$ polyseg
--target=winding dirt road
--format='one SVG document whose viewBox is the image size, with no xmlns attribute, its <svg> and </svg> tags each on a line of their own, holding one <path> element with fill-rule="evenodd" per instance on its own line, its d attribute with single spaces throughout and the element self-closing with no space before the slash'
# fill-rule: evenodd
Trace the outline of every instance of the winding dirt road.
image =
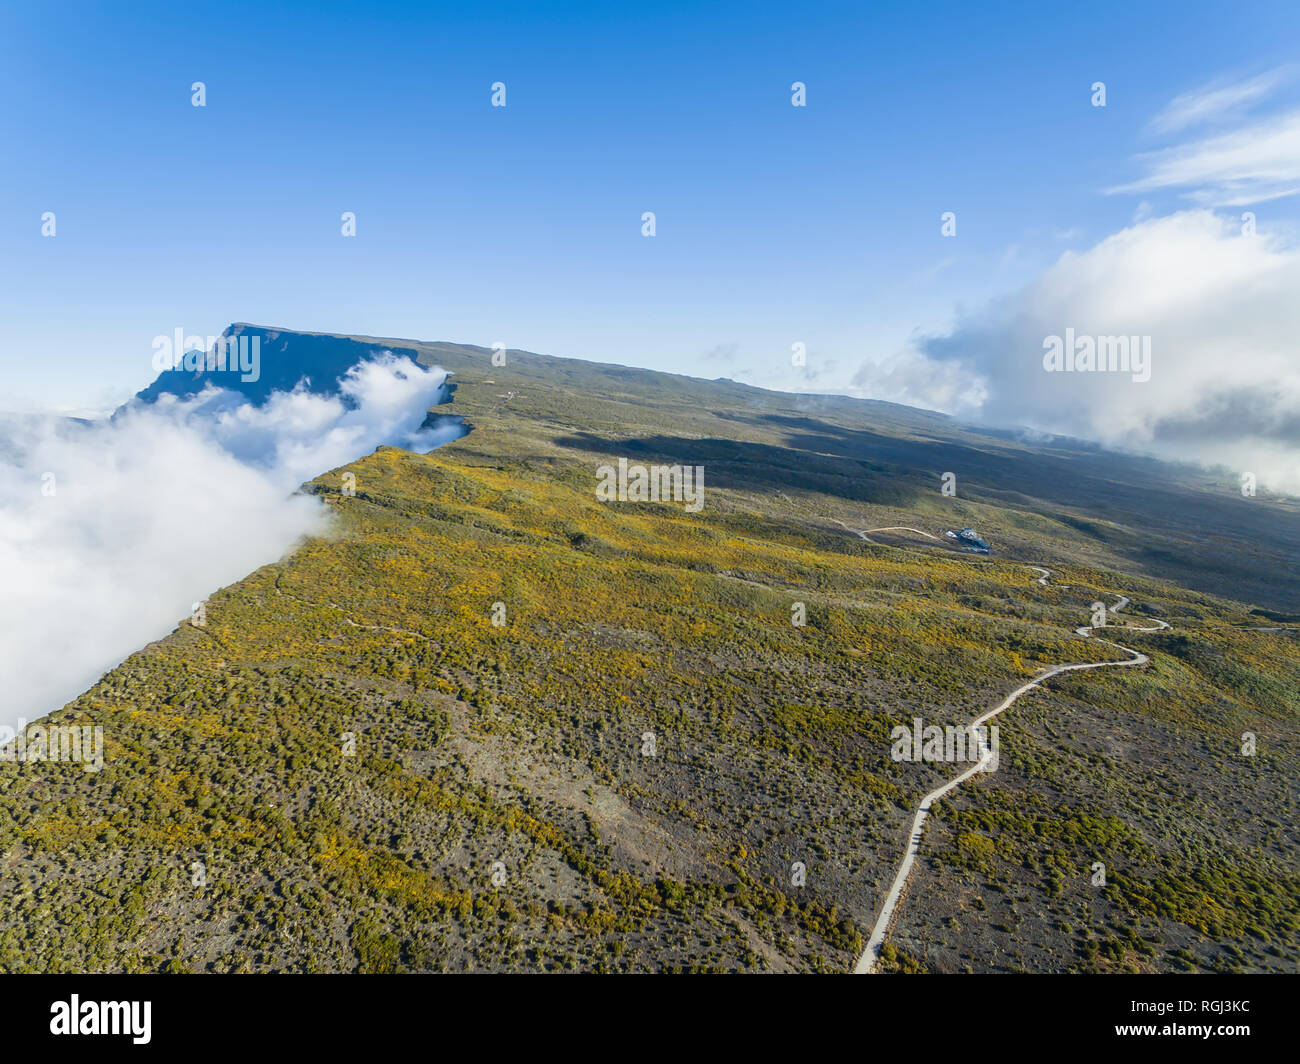
<svg viewBox="0 0 1300 1064">
<path fill-rule="evenodd" d="M 914 816 L 908 841 L 894 879 L 865 947 L 854 968 L 854 974 L 869 974 L 874 971 L 891 924 L 899 905 L 922 840 L 924 824 L 934 803 L 966 780 L 985 769 L 992 757 L 992 751 L 981 737 L 981 756 L 976 763 L 956 777 L 923 797 Z M 1142 666 L 1150 660 L 1147 655 L 1109 640 L 1099 640 L 1133 655 L 1130 659 L 1121 661 L 1068 664 L 1053 666 L 1015 690 L 996 706 L 972 722 L 971 728 L 981 727 L 1014 704 L 1020 697 L 1053 677 L 1066 672 L 1117 666 Z M 1158 619 L 1153 627 L 1129 625 L 1116 627 L 1145 632 L 1159 631 L 1170 626 Z M 1107 592 L 1116 595 L 1118 600 L 1109 612 L 1113 614 L 1125 608 L 1131 600 L 1116 592 Z M 1040 567 L 1030 566 L 1042 574 L 1036 582 L 1045 586 L 1052 572 Z M 1094 626 L 1085 626 L 1075 630 L 1082 636 L 1091 637 Z"/>
<path fill-rule="evenodd" d="M 837 523 L 855 533 L 864 540 L 871 542 L 868 538 L 868 533 L 904 531 L 914 533 L 940 542 L 940 537 L 919 529 L 908 526 L 888 526 L 863 530 L 853 529 L 843 522 L 837 520 Z"/>
</svg>

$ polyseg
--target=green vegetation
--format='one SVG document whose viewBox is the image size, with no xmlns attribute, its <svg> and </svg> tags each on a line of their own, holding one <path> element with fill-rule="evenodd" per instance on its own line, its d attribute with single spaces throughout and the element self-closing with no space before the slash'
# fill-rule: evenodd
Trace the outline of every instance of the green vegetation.
<svg viewBox="0 0 1300 1064">
<path fill-rule="evenodd" d="M 892 970 L 1295 969 L 1300 911 L 1296 831 L 1299 676 L 1294 636 L 1254 631 L 1251 606 L 1166 582 L 1122 540 L 1064 550 L 1069 515 L 1006 500 L 1000 485 L 951 501 L 893 458 L 934 448 L 944 420 L 877 404 L 882 455 L 860 454 L 837 401 L 819 422 L 788 406 L 756 413 L 751 389 L 515 355 L 508 371 L 473 350 L 431 346 L 421 356 L 459 371 L 454 409 L 474 422 L 470 436 L 424 457 L 385 447 L 351 466 L 357 494 L 343 495 L 338 470 L 306 486 L 334 515 L 334 532 L 211 596 L 202 629 L 187 624 L 136 654 L 51 719 L 104 726 L 105 767 L 0 764 L 0 971 L 848 970 L 892 876 L 917 798 L 951 774 L 951 767 L 892 762 L 889 732 L 898 723 L 964 724 L 1046 664 L 1122 658 L 1113 646 L 1073 635 L 1093 600 L 1116 588 L 1135 599 L 1128 615 L 1166 618 L 1170 633 L 1114 635 L 1152 655 L 1148 669 L 1098 670 L 1055 679 L 1001 718 L 1002 769 L 955 792 L 938 808 L 883 965 Z M 618 457 L 706 464 L 706 507 L 696 515 L 671 504 L 602 504 L 594 498 L 595 466 Z M 1000 550 L 988 559 L 908 538 L 868 544 L 837 525 L 977 525 Z M 935 469 L 957 468 L 974 441 L 962 438 Z M 1055 583 L 1039 587 L 1023 561 L 1051 565 Z M 1123 515 L 1101 506 L 1095 529 L 1120 528 Z M 1257 756 L 1239 755 L 1245 730 L 1259 735 Z M 1106 864 L 1108 886 L 1090 886 L 1092 862 Z M 790 623 L 795 602 L 806 604 L 806 626 Z"/>
</svg>

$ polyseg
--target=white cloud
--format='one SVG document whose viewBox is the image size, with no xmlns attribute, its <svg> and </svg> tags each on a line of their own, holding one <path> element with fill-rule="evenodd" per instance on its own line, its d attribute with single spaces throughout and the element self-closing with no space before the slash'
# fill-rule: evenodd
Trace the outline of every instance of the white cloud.
<svg viewBox="0 0 1300 1064">
<path fill-rule="evenodd" d="M 940 409 L 991 423 L 1080 436 L 1120 447 L 1250 471 L 1276 490 L 1300 493 L 1300 361 L 1295 354 L 1300 331 L 1300 249 L 1264 235 L 1242 236 L 1239 221 L 1203 209 L 1135 223 L 1083 252 L 1068 252 L 1027 286 L 975 312 L 960 314 L 949 333 L 918 339 L 889 366 L 864 366 L 853 382 L 868 394 Z M 1070 327 L 1079 335 L 1144 335 L 1152 337 L 1152 378 L 1141 384 L 1120 373 L 1047 373 L 1042 367 L 1044 337 L 1063 334 Z"/>
<path fill-rule="evenodd" d="M 6 681 L 0 724 L 33 719 L 63 705 L 124 657 L 167 632 L 209 593 L 284 555 L 301 537 L 325 532 L 326 512 L 315 498 L 293 494 L 301 482 L 366 454 L 381 444 L 399 444 L 423 451 L 460 433 L 458 428 L 421 432 L 427 409 L 435 403 L 447 375 L 386 354 L 355 368 L 342 384 L 343 398 L 276 392 L 259 408 L 233 393 L 210 389 L 196 398 L 135 406 L 110 421 L 81 423 L 57 417 L 9 416 L 0 423 L 0 586 L 0 670 Z M 55 495 L 42 495 L 43 474 L 54 473 Z"/>
<path fill-rule="evenodd" d="M 1281 67 L 1244 80 L 1233 82 L 1220 81 L 1208 84 L 1174 98 L 1150 123 L 1151 130 L 1158 133 L 1172 133 L 1194 126 L 1223 120 L 1237 116 L 1244 110 L 1268 97 L 1292 73 L 1288 67 Z"/>
</svg>

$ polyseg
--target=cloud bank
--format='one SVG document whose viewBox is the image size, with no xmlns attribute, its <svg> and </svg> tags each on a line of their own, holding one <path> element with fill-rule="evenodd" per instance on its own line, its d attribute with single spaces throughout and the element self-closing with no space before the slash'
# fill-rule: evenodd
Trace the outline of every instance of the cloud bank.
<svg viewBox="0 0 1300 1064">
<path fill-rule="evenodd" d="M 864 366 L 852 380 L 855 387 L 874 395 L 947 411 L 976 421 L 1090 438 L 1111 446 L 1252 472 L 1266 485 L 1280 492 L 1300 493 L 1300 298 L 1300 250 L 1276 237 L 1244 232 L 1240 219 L 1193 209 L 1135 224 L 1082 252 L 1068 252 L 1029 285 L 974 312 L 961 315 L 947 334 L 920 337 L 889 364 Z M 1143 384 L 1119 372 L 1048 372 L 1043 367 L 1044 341 L 1071 328 L 1078 335 L 1151 337 L 1151 378 Z"/>
<path fill-rule="evenodd" d="M 211 388 L 187 401 L 165 396 L 157 403 L 130 406 L 110 421 L 88 422 L 41 416 L 0 416 L 0 652 L 0 671 L 6 680 L 0 724 L 30 721 L 64 705 L 131 652 L 166 633 L 211 592 L 286 554 L 302 537 L 326 532 L 327 511 L 315 498 L 293 494 L 302 482 L 390 443 L 423 452 L 462 433 L 458 423 L 423 431 L 427 410 L 438 401 L 447 374 L 386 353 L 351 370 L 336 396 L 277 392 L 256 407 L 235 393 Z"/>
</svg>

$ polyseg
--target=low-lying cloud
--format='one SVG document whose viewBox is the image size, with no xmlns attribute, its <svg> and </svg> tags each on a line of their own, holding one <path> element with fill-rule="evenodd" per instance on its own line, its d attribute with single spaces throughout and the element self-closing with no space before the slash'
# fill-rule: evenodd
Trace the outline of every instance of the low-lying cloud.
<svg viewBox="0 0 1300 1064">
<path fill-rule="evenodd" d="M 963 314 L 947 334 L 920 337 L 892 363 L 863 366 L 852 382 L 858 389 L 886 398 L 944 410 L 972 420 L 1089 438 L 1111 446 L 1256 473 L 1261 483 L 1286 493 L 1300 492 L 1300 363 L 1296 355 L 1300 324 L 1300 248 L 1263 232 L 1253 233 L 1237 218 L 1197 209 L 1134 224 L 1083 252 L 1068 252 L 1030 284 L 976 312 Z M 1138 381 L 1131 372 L 1048 372 L 1043 367 L 1044 343 L 1070 330 L 1078 336 L 1150 338 L 1150 380 Z"/>
<path fill-rule="evenodd" d="M 458 423 L 423 429 L 428 409 L 438 401 L 447 374 L 386 353 L 357 366 L 343 379 L 339 396 L 276 392 L 259 407 L 235 393 L 211 388 L 196 397 L 129 406 L 111 420 L 88 422 L 41 416 L 0 416 L 0 669 L 6 680 L 0 725 L 37 718 L 65 704 L 130 653 L 167 632 L 209 593 L 286 554 L 301 538 L 327 531 L 327 511 L 315 498 L 294 493 L 302 482 L 390 443 L 423 452 L 462 433 Z"/>
</svg>

